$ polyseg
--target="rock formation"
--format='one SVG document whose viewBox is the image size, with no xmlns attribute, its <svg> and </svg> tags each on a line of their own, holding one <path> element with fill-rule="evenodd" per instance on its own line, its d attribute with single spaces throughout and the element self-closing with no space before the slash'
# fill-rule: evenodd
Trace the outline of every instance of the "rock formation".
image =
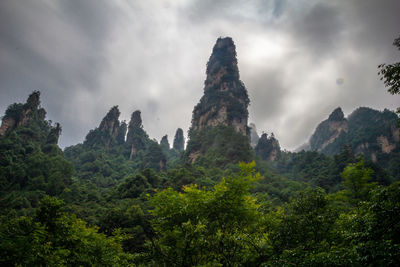
<svg viewBox="0 0 400 267">
<path fill-rule="evenodd" d="M 136 155 L 139 150 L 144 150 L 149 140 L 149 138 L 146 132 L 145 132 L 143 128 L 141 116 L 141 111 L 137 110 L 132 113 L 130 122 L 129 123 L 127 136 L 126 141 L 126 145 L 128 146 L 130 150 L 130 154 L 129 158 L 131 159 L 134 155 Z"/>
<path fill-rule="evenodd" d="M 126 124 L 121 124 L 119 120 L 120 112 L 117 106 L 113 106 L 110 110 L 102 120 L 99 126 L 95 129 L 90 131 L 86 137 L 84 144 L 90 147 L 100 146 L 104 146 L 108 149 L 118 144 L 123 144 L 126 131 Z"/>
<path fill-rule="evenodd" d="M 57 144 L 61 131 L 61 125 L 57 123 L 53 127 L 50 121 L 45 121 L 46 111 L 40 107 L 40 91 L 35 91 L 30 94 L 25 104 L 19 103 L 12 104 L 7 109 L 3 117 L 0 129 L 0 138 L 8 136 L 12 131 L 18 131 L 20 136 L 27 140 L 29 140 L 45 144 Z M 30 129 L 28 130 L 22 130 L 24 129 Z"/>
<path fill-rule="evenodd" d="M 111 137 L 112 137 L 116 138 L 119 128 L 120 124 L 119 120 L 120 112 L 118 108 L 118 106 L 113 106 L 107 114 L 102 120 L 99 126 L 99 131 L 100 131 L 107 134 Z"/>
<path fill-rule="evenodd" d="M 30 94 L 25 104 L 17 103 L 13 104 L 8 107 L 4 116 L 2 122 L 0 129 L 0 137 L 6 136 L 7 134 L 16 129 L 27 126 L 34 120 L 39 121 L 45 121 L 46 111 L 42 108 L 40 108 L 40 91 L 35 91 Z"/>
<path fill-rule="evenodd" d="M 250 150 L 249 139 L 249 130 L 247 126 L 248 118 L 248 110 L 249 100 L 247 91 L 242 81 L 240 81 L 237 63 L 235 46 L 231 38 L 227 37 L 225 38 L 219 38 L 214 46 L 212 53 L 207 64 L 206 77 L 204 88 L 204 94 L 193 110 L 192 123 L 189 133 L 189 140 L 186 153 L 190 162 L 195 162 L 198 157 L 206 154 L 210 147 L 214 148 L 213 154 L 218 153 L 213 157 L 230 158 L 232 162 L 239 160 L 249 160 L 248 152 L 244 158 L 242 156 L 238 156 L 241 152 Z M 236 147 L 229 151 L 220 151 L 225 147 L 232 143 L 234 138 Z M 244 138 L 241 139 L 230 133 L 228 129 L 224 129 L 225 126 Z M 225 138 L 222 133 L 214 129 L 212 134 L 209 130 L 213 128 L 219 128 L 224 131 Z M 207 143 L 203 142 L 206 138 L 211 140 Z M 230 135 L 232 140 L 227 139 Z"/>
<path fill-rule="evenodd" d="M 399 153 L 399 135 L 400 131 L 397 125 L 397 116 L 393 111 L 385 110 L 382 112 L 364 107 L 360 107 L 350 114 L 346 120 L 340 108 L 335 109 L 331 114 L 328 119 L 319 124 L 306 147 L 311 150 L 319 151 L 325 154 L 332 156 L 340 153 L 345 145 L 349 145 L 356 155 L 362 154 L 374 161 L 379 161 L 380 155 L 392 153 Z"/>
<path fill-rule="evenodd" d="M 122 121 L 118 129 L 116 137 L 117 144 L 124 144 L 125 142 L 125 138 L 127 130 L 127 125 L 125 121 Z"/>
<path fill-rule="evenodd" d="M 168 139 L 168 135 L 164 135 L 161 140 L 160 143 L 161 148 L 165 151 L 169 151 L 170 149 L 170 145 Z"/>
<path fill-rule="evenodd" d="M 207 64 L 206 77 L 204 90 L 204 94 L 200 101 L 195 107 L 193 112 L 192 125 L 191 130 L 200 130 L 208 126 L 215 126 L 220 125 L 229 126 L 233 126 L 236 131 L 247 136 L 247 127 L 249 98 L 243 82 L 240 81 L 237 63 L 235 46 L 231 38 L 227 37 L 218 39 L 213 49 L 212 54 Z"/>
<path fill-rule="evenodd" d="M 281 152 L 279 143 L 277 139 L 275 138 L 273 133 L 272 132 L 270 137 L 265 133 L 263 133 L 260 138 L 255 148 L 256 154 L 262 158 L 264 160 L 270 161 L 272 162 L 278 160 L 280 157 Z"/>
<path fill-rule="evenodd" d="M 180 128 L 179 127 L 176 131 L 173 143 L 173 149 L 174 149 L 181 152 L 184 150 L 184 143 L 185 143 L 184 139 L 183 130 Z"/>
<path fill-rule="evenodd" d="M 310 146 L 311 150 L 315 150 L 320 151 L 324 150 L 328 145 L 333 143 L 340 135 L 344 133 L 344 134 L 348 132 L 348 123 L 344 116 L 342 109 L 338 107 L 331 113 L 328 119 L 320 123 L 317 127 L 314 133 L 311 137 L 310 142 Z"/>
</svg>

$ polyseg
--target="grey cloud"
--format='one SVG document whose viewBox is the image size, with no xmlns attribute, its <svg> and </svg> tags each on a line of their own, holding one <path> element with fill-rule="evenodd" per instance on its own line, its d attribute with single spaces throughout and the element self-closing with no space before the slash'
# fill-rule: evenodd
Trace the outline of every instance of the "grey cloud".
<svg viewBox="0 0 400 267">
<path fill-rule="evenodd" d="M 337 6 L 331 5 L 329 3 L 321 2 L 323 3 L 318 3 L 313 6 L 303 14 L 296 14 L 295 19 L 290 24 L 291 29 L 290 30 L 297 44 L 302 44 L 306 50 L 313 53 L 313 56 L 317 58 L 323 56 L 333 50 L 340 44 L 340 35 L 344 29 L 344 25 L 340 15 L 340 10 Z"/>
<path fill-rule="evenodd" d="M 250 76 L 246 76 L 246 86 L 248 89 L 251 101 L 249 109 L 252 116 L 252 120 L 258 121 L 265 120 L 272 120 L 284 112 L 285 112 L 284 107 L 285 96 L 288 94 L 288 90 L 284 83 L 284 78 L 279 70 L 273 69 L 266 69 L 264 70 L 259 70 Z M 261 129 L 264 130 L 271 130 L 269 129 Z"/>
</svg>

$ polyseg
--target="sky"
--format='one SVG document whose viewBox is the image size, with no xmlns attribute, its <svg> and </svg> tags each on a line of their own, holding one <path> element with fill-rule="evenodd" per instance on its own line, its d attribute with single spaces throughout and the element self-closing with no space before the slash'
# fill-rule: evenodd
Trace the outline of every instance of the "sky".
<svg viewBox="0 0 400 267">
<path fill-rule="evenodd" d="M 388 93 L 378 75 L 377 64 L 399 62 L 400 52 L 392 44 L 394 39 L 400 35 L 400 1 L 396 0 L 216 0 L 81 0 L 72 1 L 55 0 L 0 0 L 0 113 L 4 114 L 8 105 L 17 102 L 24 102 L 33 90 L 40 90 L 42 106 L 47 110 L 47 119 L 61 123 L 63 129 L 59 144 L 64 147 L 83 142 L 87 133 L 99 125 L 101 120 L 113 105 L 118 105 L 121 112 L 120 119 L 129 121 L 132 111 L 141 110 L 144 128 L 151 138 L 159 139 L 167 133 L 171 144 L 178 126 L 188 133 L 193 109 L 202 96 L 207 61 L 218 37 L 232 36 L 236 46 L 240 77 L 247 89 L 250 97 L 249 122 L 255 122 L 258 132 L 274 133 L 283 149 L 292 150 L 307 141 L 318 124 L 340 105 L 346 116 L 359 106 L 366 106 L 381 110 L 385 108 L 393 110 L 400 105 L 400 95 L 393 96 Z"/>
</svg>

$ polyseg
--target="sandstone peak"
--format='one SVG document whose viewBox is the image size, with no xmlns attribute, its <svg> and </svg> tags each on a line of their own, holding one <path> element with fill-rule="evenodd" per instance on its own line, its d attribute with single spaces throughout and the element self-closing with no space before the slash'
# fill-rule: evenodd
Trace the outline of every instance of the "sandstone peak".
<svg viewBox="0 0 400 267">
<path fill-rule="evenodd" d="M 141 112 L 140 110 L 137 110 L 132 113 L 130 121 L 128 127 L 128 131 L 126 141 L 127 146 L 130 148 L 130 158 L 131 158 L 136 155 L 139 150 L 141 150 L 145 149 L 146 145 L 149 141 L 149 138 L 146 132 L 144 131 L 142 123 Z"/>
<path fill-rule="evenodd" d="M 5 137 L 12 132 L 24 128 L 35 128 L 34 134 L 20 133 L 27 140 L 32 140 L 42 142 L 48 144 L 57 144 L 61 131 L 61 127 L 59 122 L 52 126 L 50 121 L 45 120 L 46 115 L 46 111 L 40 107 L 40 91 L 33 91 L 29 96 L 26 103 L 14 103 L 8 107 L 3 117 L 0 129 L 0 137 Z M 47 138 L 41 138 L 45 136 Z"/>
<path fill-rule="evenodd" d="M 117 133 L 119 128 L 119 120 L 120 112 L 118 108 L 118 106 L 113 106 L 110 110 L 102 120 L 99 127 L 99 130 L 103 132 L 107 132 L 111 136 L 116 136 Z"/>
<path fill-rule="evenodd" d="M 46 111 L 40 107 L 40 91 L 33 91 L 29 96 L 25 104 L 19 103 L 14 103 L 8 107 L 2 120 L 2 124 L 0 128 L 0 137 L 6 135 L 12 131 L 18 128 L 24 127 L 30 125 L 33 121 L 40 122 L 44 122 L 46 115 Z"/>
<path fill-rule="evenodd" d="M 339 107 L 335 109 L 329 116 L 328 120 L 333 121 L 340 121 L 344 120 L 344 114 L 341 108 Z"/>
<path fill-rule="evenodd" d="M 186 153 L 188 160 L 193 163 L 201 156 L 212 153 L 214 157 L 226 158 L 226 162 L 222 161 L 218 163 L 222 165 L 228 162 L 243 161 L 247 161 L 251 159 L 248 122 L 248 111 L 249 99 L 247 91 L 243 83 L 239 78 L 239 72 L 237 62 L 235 45 L 231 37 L 218 38 L 213 48 L 212 53 L 207 64 L 206 77 L 204 84 L 204 93 L 199 102 L 193 110 L 192 123 L 189 133 L 189 140 Z M 235 142 L 235 147 L 228 151 L 226 149 L 227 146 L 231 146 Z M 215 141 L 204 143 L 204 138 Z M 220 155 L 215 155 L 217 150 Z"/>
<path fill-rule="evenodd" d="M 129 123 L 129 129 L 134 128 L 140 128 L 144 127 L 142 126 L 141 111 L 139 110 L 137 110 L 132 113 L 130 122 Z"/>
<path fill-rule="evenodd" d="M 184 139 L 183 130 L 180 128 L 179 127 L 176 131 L 173 143 L 173 148 L 179 151 L 183 151 L 184 149 L 184 143 L 185 143 Z"/>
<path fill-rule="evenodd" d="M 170 149 L 170 145 L 168 139 L 168 135 L 165 135 L 161 138 L 160 145 L 165 151 L 169 151 Z"/>
<path fill-rule="evenodd" d="M 257 145 L 255 148 L 256 154 L 262 158 L 264 160 L 271 161 L 275 161 L 279 159 L 281 154 L 280 146 L 278 141 L 275 137 L 273 133 L 272 132 L 270 137 L 269 138 L 267 133 L 263 133 L 258 141 Z"/>
<path fill-rule="evenodd" d="M 248 111 L 247 109 L 249 102 L 247 91 L 243 83 L 239 78 L 239 71 L 237 66 L 236 49 L 232 39 L 229 37 L 224 38 L 219 38 L 214 46 L 212 53 L 207 64 L 206 79 L 204 89 L 204 95 L 194 109 L 193 113 L 191 130 L 200 130 L 206 127 L 214 127 L 220 125 L 229 126 L 233 126 L 236 131 L 244 135 L 248 134 L 247 124 L 248 116 Z"/>
<path fill-rule="evenodd" d="M 38 108 L 40 104 L 40 91 L 33 91 L 29 96 L 27 100 L 26 105 L 33 109 L 38 109 Z"/>
</svg>

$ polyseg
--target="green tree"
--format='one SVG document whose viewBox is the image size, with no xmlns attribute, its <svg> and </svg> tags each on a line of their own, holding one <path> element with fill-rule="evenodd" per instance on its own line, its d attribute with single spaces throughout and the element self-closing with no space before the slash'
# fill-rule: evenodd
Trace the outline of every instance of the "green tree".
<svg viewBox="0 0 400 267">
<path fill-rule="evenodd" d="M 156 235 L 151 244 L 153 264 L 161 266 L 197 266 L 201 265 L 214 266 L 253 266 L 264 254 L 268 254 L 267 236 L 262 231 L 262 213 L 258 210 L 259 206 L 254 198 L 249 195 L 251 184 L 260 178 L 259 174 L 254 172 L 254 163 L 250 164 L 240 164 L 241 170 L 237 176 L 224 179 L 211 190 L 192 185 L 185 187 L 183 193 L 168 189 L 158 192 L 150 201 L 154 208 L 151 212 L 155 216 L 151 223 Z"/>
<path fill-rule="evenodd" d="M 379 65 L 378 67 L 380 70 L 378 74 L 381 75 L 381 80 L 383 80 L 386 87 L 388 87 L 388 92 L 394 95 L 395 94 L 400 94 L 400 62 L 396 62 L 398 63 L 389 64 L 385 64 L 385 63 Z M 397 47 L 400 51 L 400 38 L 399 36 L 396 40 L 395 38 L 393 45 Z M 400 106 L 397 110 L 397 114 L 398 112 L 400 115 Z M 400 124 L 400 118 L 399 120 L 399 126 Z"/>
<path fill-rule="evenodd" d="M 50 197 L 46 197 L 41 201 L 34 217 L 22 217 L 14 219 L 0 225 L 0 265 L 5 266 L 129 266 L 130 256 L 122 251 L 121 242 L 123 238 L 120 234 L 109 237 L 99 233 L 97 227 L 88 227 L 85 222 L 72 215 L 63 212 L 63 201 Z"/>
<path fill-rule="evenodd" d="M 352 199 L 356 202 L 362 200 L 366 200 L 370 191 L 376 184 L 370 182 L 372 178 L 373 170 L 369 168 L 365 167 L 364 160 L 363 158 L 356 163 L 350 163 L 344 170 L 341 175 L 343 179 L 343 185 Z"/>
<path fill-rule="evenodd" d="M 273 266 L 321 266 L 324 261 L 320 261 L 319 264 L 312 262 L 317 260 L 316 255 L 329 251 L 329 232 L 332 228 L 337 217 L 337 213 L 331 208 L 326 194 L 322 188 L 310 189 L 302 191 L 287 204 L 283 212 L 277 215 L 280 221 L 276 228 L 271 231 L 270 238 L 272 239 L 275 256 L 271 262 Z"/>
<path fill-rule="evenodd" d="M 333 237 L 335 241 L 335 246 L 331 248 L 330 255 L 335 255 L 340 259 L 342 265 L 363 266 L 400 266 L 400 230 L 399 226 L 400 214 L 400 183 L 397 182 L 387 187 L 379 187 L 371 191 L 369 200 L 361 203 L 358 209 L 354 210 L 349 213 L 343 213 L 337 221 L 335 231 L 333 231 Z"/>
</svg>

